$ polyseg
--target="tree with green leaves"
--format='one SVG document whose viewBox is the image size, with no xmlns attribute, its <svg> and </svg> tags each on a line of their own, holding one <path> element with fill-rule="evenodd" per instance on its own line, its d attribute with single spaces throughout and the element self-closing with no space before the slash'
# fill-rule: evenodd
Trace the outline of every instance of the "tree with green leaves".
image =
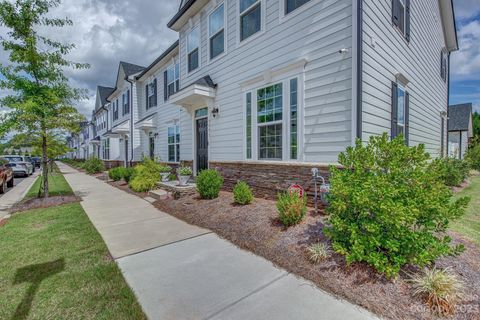
<svg viewBox="0 0 480 320">
<path fill-rule="evenodd" d="M 478 112 L 474 112 L 473 117 L 473 135 L 476 137 L 480 137 L 480 115 Z"/>
<path fill-rule="evenodd" d="M 68 19 L 48 17 L 48 13 L 51 9 L 60 5 L 60 0 L 18 0 L 14 1 L 2 0 L 0 4 L 0 25 L 7 28 L 7 37 L 0 37 L 0 43 L 5 51 L 9 53 L 9 65 L 0 65 L 0 73 L 3 77 L 0 81 L 0 88 L 12 91 L 12 94 L 0 100 L 1 106 L 9 108 L 9 112 L 5 113 L 0 120 L 0 137 L 11 131 L 28 132 L 41 141 L 43 180 L 43 191 L 44 197 L 48 197 L 49 192 L 48 183 L 48 165 L 49 135 L 60 132 L 79 132 L 79 123 L 85 119 L 73 106 L 73 102 L 85 98 L 85 92 L 70 86 L 67 78 L 64 73 L 66 68 L 79 69 L 88 68 L 87 64 L 77 63 L 67 60 L 65 56 L 74 48 L 74 44 L 65 44 L 48 38 L 39 33 L 40 28 L 59 28 L 72 25 L 72 21 Z"/>
</svg>

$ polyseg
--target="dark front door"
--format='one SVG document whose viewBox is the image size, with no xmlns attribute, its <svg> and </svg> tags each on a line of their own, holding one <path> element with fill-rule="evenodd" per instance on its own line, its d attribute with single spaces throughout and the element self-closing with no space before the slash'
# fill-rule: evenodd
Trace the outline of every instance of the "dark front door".
<svg viewBox="0 0 480 320">
<path fill-rule="evenodd" d="M 208 168 L 208 118 L 196 119 L 196 130 L 197 130 L 196 134 L 197 138 L 196 137 L 197 159 L 197 172 Z"/>
</svg>

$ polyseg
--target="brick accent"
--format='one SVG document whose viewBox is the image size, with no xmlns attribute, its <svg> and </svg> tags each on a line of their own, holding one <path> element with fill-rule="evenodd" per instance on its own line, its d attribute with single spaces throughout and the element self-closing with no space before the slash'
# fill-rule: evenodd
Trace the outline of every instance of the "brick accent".
<svg viewBox="0 0 480 320">
<path fill-rule="evenodd" d="M 107 170 L 117 167 L 124 166 L 124 161 L 120 160 L 103 160 L 104 165 L 106 169 Z"/>
<path fill-rule="evenodd" d="M 241 180 L 246 182 L 252 189 L 254 196 L 269 199 L 276 199 L 277 193 L 287 190 L 293 184 L 299 184 L 306 190 L 309 203 L 313 204 L 314 187 L 314 183 L 312 179 L 311 170 L 314 167 L 319 169 L 319 174 L 323 176 L 328 180 L 329 173 L 328 166 L 324 164 L 307 164 L 277 163 L 246 162 L 240 161 L 238 162 L 209 162 L 210 168 L 218 170 L 224 178 L 224 182 L 223 189 L 231 191 L 236 183 Z"/>
</svg>

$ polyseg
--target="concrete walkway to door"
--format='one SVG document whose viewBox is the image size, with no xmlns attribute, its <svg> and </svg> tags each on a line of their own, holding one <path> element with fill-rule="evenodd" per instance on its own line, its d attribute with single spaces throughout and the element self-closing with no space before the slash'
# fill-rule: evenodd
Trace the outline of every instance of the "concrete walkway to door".
<svg viewBox="0 0 480 320">
<path fill-rule="evenodd" d="M 350 303 L 337 299 L 316 287 L 311 283 L 274 266 L 271 262 L 238 248 L 209 231 L 186 223 L 158 210 L 145 200 L 115 188 L 97 179 L 82 173 L 63 164 L 57 163 L 75 193 L 83 198 L 82 205 L 90 219 L 104 239 L 112 255 L 119 265 L 127 281 L 134 291 L 149 319 L 276 319 L 375 319 L 374 315 Z"/>
</svg>

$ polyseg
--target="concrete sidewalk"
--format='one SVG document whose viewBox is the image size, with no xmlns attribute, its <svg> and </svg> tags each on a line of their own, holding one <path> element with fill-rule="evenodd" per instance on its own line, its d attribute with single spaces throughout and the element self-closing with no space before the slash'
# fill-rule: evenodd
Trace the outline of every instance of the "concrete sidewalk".
<svg viewBox="0 0 480 320">
<path fill-rule="evenodd" d="M 134 291 L 149 319 L 276 319 L 375 319 L 374 315 L 352 304 L 335 298 L 307 281 L 296 277 L 281 269 L 276 268 L 271 262 L 238 248 L 207 230 L 190 225 L 156 209 L 148 202 L 134 195 L 127 193 L 60 163 L 57 164 L 76 194 L 83 197 L 82 205 L 90 219 L 102 236 L 121 269 L 127 281 Z"/>
<path fill-rule="evenodd" d="M 10 190 L 5 194 L 0 197 L 0 221 L 9 214 L 9 209 L 15 204 L 23 199 L 35 181 L 39 174 L 39 171 L 36 172 L 30 176 L 26 178 L 18 184 L 14 186 L 14 188 Z"/>
</svg>

